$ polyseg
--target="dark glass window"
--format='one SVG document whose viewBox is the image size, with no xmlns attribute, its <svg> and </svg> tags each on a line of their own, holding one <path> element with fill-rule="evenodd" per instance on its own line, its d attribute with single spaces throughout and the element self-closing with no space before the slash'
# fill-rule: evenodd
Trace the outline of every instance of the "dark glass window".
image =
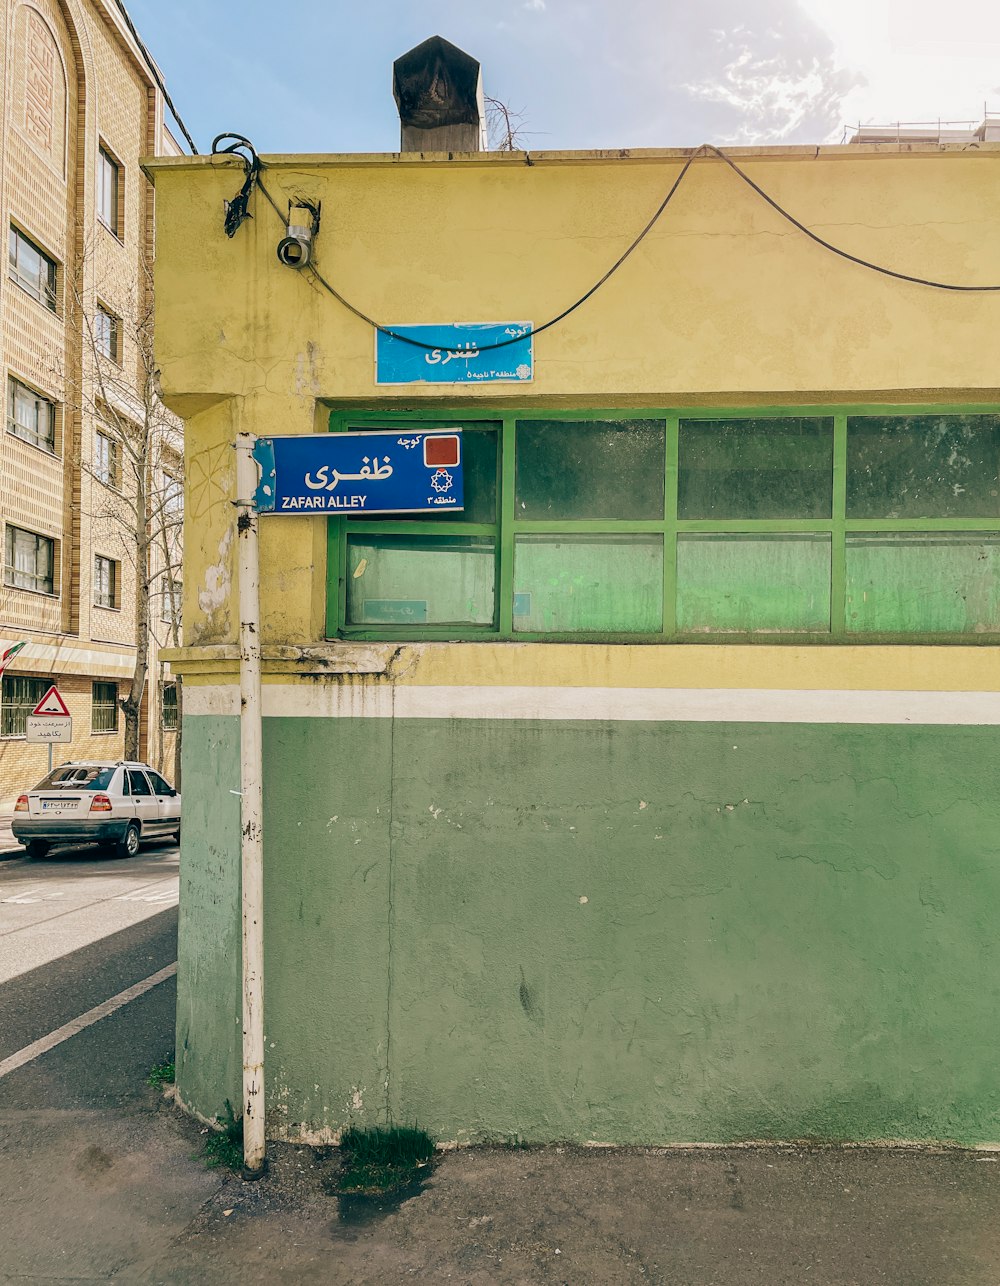
<svg viewBox="0 0 1000 1286">
<path fill-rule="evenodd" d="M 1000 415 L 933 415 L 925 416 L 850 417 L 848 424 L 847 517 L 860 519 L 1000 517 Z"/>
<path fill-rule="evenodd" d="M 657 420 L 591 421 L 524 420 L 517 423 L 515 518 L 564 520 L 585 519 L 662 520 L 664 511 L 665 460 L 665 423 Z"/>
<path fill-rule="evenodd" d="M 682 420 L 679 429 L 678 517 L 683 520 L 784 519 L 822 519 L 831 517 L 833 482 L 833 418 L 775 419 Z"/>
</svg>

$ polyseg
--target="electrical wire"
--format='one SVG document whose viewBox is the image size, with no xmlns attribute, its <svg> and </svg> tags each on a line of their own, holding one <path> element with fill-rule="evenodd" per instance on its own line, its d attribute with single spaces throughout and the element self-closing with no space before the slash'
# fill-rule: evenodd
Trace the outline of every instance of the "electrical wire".
<svg viewBox="0 0 1000 1286">
<path fill-rule="evenodd" d="M 175 121 L 179 127 L 193 155 L 199 155 L 198 149 L 192 137 L 171 98 L 156 64 L 138 32 L 122 0 L 114 1 L 139 49 L 145 58 L 152 74 Z"/>
<path fill-rule="evenodd" d="M 705 143 L 692 151 L 660 204 L 642 229 L 611 267 L 582 295 L 551 319 L 519 336 L 480 346 L 479 352 L 495 351 L 540 334 L 558 324 L 589 300 L 618 270 L 638 247 L 663 215 L 695 160 L 704 155 L 714 155 L 723 161 L 760 197 L 784 219 L 824 249 L 859 266 L 892 278 L 936 289 L 979 293 L 1000 291 L 1000 285 L 971 285 L 942 282 L 896 271 L 853 254 L 827 241 L 797 219 L 752 179 L 725 153 L 713 144 Z M 212 146 L 213 153 L 235 153 L 245 163 L 245 182 L 233 202 L 227 203 L 226 234 L 232 237 L 245 218 L 252 217 L 247 207 L 255 185 L 259 188 L 284 225 L 285 217 L 260 178 L 264 167 L 249 141 L 239 135 L 225 134 L 217 137 Z M 305 269 L 312 279 L 348 311 L 381 334 L 420 349 L 452 353 L 465 353 L 465 349 L 438 344 L 430 344 L 400 333 L 374 319 L 346 299 L 316 267 L 309 263 Z M 224 139 L 238 140 L 233 145 L 221 148 L 217 146 Z M 230 216 L 235 206 L 234 226 L 230 232 Z"/>
</svg>

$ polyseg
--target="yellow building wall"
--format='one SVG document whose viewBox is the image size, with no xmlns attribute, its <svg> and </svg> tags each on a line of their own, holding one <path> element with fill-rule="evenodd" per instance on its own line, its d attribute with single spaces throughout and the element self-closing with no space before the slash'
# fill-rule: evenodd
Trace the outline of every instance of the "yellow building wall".
<svg viewBox="0 0 1000 1286">
<path fill-rule="evenodd" d="M 242 183 L 242 166 L 228 158 L 178 158 L 151 162 L 158 207 L 158 352 L 165 398 L 188 421 L 185 636 L 189 646 L 232 641 L 236 635 L 232 537 L 233 439 L 238 431 L 285 434 L 324 431 L 327 405 L 404 409 L 412 406 L 613 407 L 867 403 L 996 402 L 1000 382 L 989 338 L 1000 324 L 1000 294 L 938 291 L 879 275 L 827 252 L 783 220 L 718 159 L 697 159 L 664 215 L 615 276 L 577 312 L 536 339 L 532 385 L 375 386 L 373 330 L 300 273 L 280 266 L 275 254 L 282 221 L 258 193 L 250 219 L 230 241 L 222 230 L 222 208 Z M 659 204 L 686 159 L 680 152 L 619 152 L 521 155 L 266 157 L 265 184 L 280 211 L 297 195 L 322 202 L 324 214 L 315 252 L 318 268 L 354 305 L 385 324 L 512 320 L 541 324 L 583 295 L 623 252 Z M 995 236 L 995 175 L 1000 146 L 985 144 L 974 150 L 891 145 L 733 150 L 745 170 L 796 217 L 844 250 L 906 273 L 966 284 L 1000 282 L 1000 244 Z M 266 521 L 262 534 L 262 577 L 268 588 L 264 641 L 305 643 L 322 638 L 325 589 L 324 518 Z"/>
</svg>

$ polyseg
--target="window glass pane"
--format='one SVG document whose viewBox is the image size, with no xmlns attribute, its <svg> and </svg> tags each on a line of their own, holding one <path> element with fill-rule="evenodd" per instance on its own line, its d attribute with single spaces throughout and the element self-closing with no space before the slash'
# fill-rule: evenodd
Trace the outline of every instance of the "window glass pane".
<svg viewBox="0 0 1000 1286">
<path fill-rule="evenodd" d="M 150 786 L 143 772 L 136 770 L 128 770 L 128 776 L 131 788 L 130 793 L 134 796 L 149 796 L 152 792 Z"/>
<path fill-rule="evenodd" d="M 464 507 L 462 511 L 445 510 L 419 514 L 405 514 L 405 520 L 417 522 L 434 521 L 470 522 L 492 525 L 497 519 L 497 471 L 498 433 L 496 429 L 467 429 L 458 422 L 450 421 L 440 427 L 462 428 L 462 451 L 464 482 Z M 390 515 L 367 516 L 352 513 L 349 521 L 383 522 L 391 519 Z M 429 426 L 424 423 L 410 427 L 429 432 Z M 405 435 L 406 425 L 400 427 L 400 434 Z"/>
<path fill-rule="evenodd" d="M 176 683 L 165 683 L 162 688 L 162 725 L 165 730 L 175 730 L 178 725 L 178 713 L 177 692 Z"/>
<path fill-rule="evenodd" d="M 1000 416 L 986 415 L 925 416 L 851 417 L 848 421 L 847 516 L 851 518 L 1000 517 Z"/>
<path fill-rule="evenodd" d="M 14 587 L 48 593 L 54 593 L 53 559 L 54 543 L 51 539 L 7 525 L 5 534 L 4 583 Z"/>
<path fill-rule="evenodd" d="M 113 683 L 95 682 L 92 685 L 92 731 L 97 732 L 112 732 L 118 729 L 117 685 Z"/>
<path fill-rule="evenodd" d="M 65 765 L 55 769 L 38 783 L 33 789 L 63 789 L 96 791 L 108 789 L 116 771 L 114 767 L 104 768 L 94 765 L 83 766 Z"/>
<path fill-rule="evenodd" d="M 347 621 L 351 625 L 384 624 L 408 626 L 461 623 L 487 625 L 494 622 L 495 570 L 495 542 L 487 537 L 358 536 L 348 537 Z"/>
<path fill-rule="evenodd" d="M 828 534 L 801 534 L 735 535 L 682 533 L 678 538 L 677 563 L 677 626 L 683 632 L 770 632 L 829 631 L 830 624 L 831 539 Z"/>
<path fill-rule="evenodd" d="M 607 519 L 662 520 L 664 516 L 665 429 L 663 421 L 645 420 L 571 422 L 567 421 L 538 420 L 518 422 L 516 432 L 516 517 L 524 519 Z"/>
<path fill-rule="evenodd" d="M 44 695 L 50 685 L 50 680 L 7 675 L 0 680 L 0 737 L 23 737 L 26 733 L 26 719 Z"/>
<path fill-rule="evenodd" d="M 830 518 L 832 511 L 833 419 L 794 418 L 784 419 L 684 420 L 679 425 L 678 517 L 683 520 L 728 519 Z"/>
<path fill-rule="evenodd" d="M 95 559 L 95 570 L 94 599 L 95 605 L 107 608 L 113 608 L 117 607 L 116 596 L 116 565 L 113 560 L 97 555 Z"/>
<path fill-rule="evenodd" d="M 846 555 L 847 629 L 861 633 L 872 632 L 954 633 L 972 634 L 1000 631 L 1000 536 L 965 533 L 848 533 Z"/>
<path fill-rule="evenodd" d="M 663 628 L 663 538 L 660 534 L 604 535 L 563 535 L 533 534 L 517 537 L 515 548 L 514 630 L 520 632 L 601 631 L 655 634 Z"/>
<path fill-rule="evenodd" d="M 18 284 L 35 298 L 54 311 L 55 307 L 55 263 L 21 233 L 12 227 L 9 236 L 9 264 L 11 276 Z"/>
<path fill-rule="evenodd" d="M 18 437 L 49 450 L 54 449 L 54 404 L 10 376 L 8 382 L 8 429 Z"/>
<path fill-rule="evenodd" d="M 98 155 L 98 216 L 112 232 L 118 234 L 118 195 L 119 167 L 102 147 Z"/>
</svg>

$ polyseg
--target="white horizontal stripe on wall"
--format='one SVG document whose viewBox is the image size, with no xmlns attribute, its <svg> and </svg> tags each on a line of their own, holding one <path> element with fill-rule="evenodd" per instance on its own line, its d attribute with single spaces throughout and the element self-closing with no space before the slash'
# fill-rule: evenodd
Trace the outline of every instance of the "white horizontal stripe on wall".
<svg viewBox="0 0 1000 1286">
<path fill-rule="evenodd" d="M 378 718 L 665 721 L 869 724 L 1000 725 L 1000 692 L 861 691 L 843 690 L 610 688 L 503 686 L 436 686 L 316 683 L 263 685 L 263 714 L 270 718 Z M 234 685 L 186 686 L 184 694 L 184 715 L 238 715 L 240 690 Z"/>
</svg>

